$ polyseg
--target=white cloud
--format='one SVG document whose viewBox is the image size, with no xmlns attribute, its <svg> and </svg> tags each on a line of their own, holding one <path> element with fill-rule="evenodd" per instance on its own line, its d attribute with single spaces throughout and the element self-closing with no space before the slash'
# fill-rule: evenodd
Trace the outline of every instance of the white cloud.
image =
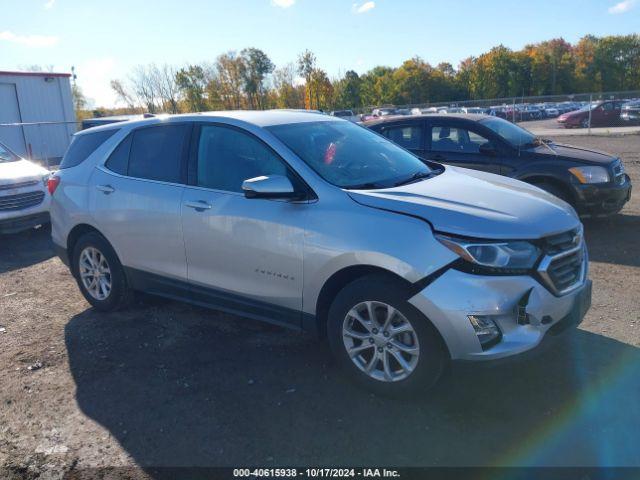
<svg viewBox="0 0 640 480">
<path fill-rule="evenodd" d="M 636 3 L 636 0 L 623 0 L 608 9 L 609 14 L 619 14 L 624 13 L 632 9 Z"/>
<path fill-rule="evenodd" d="M 77 82 L 86 97 L 94 102 L 96 106 L 112 107 L 117 105 L 117 98 L 110 86 L 110 80 L 117 78 L 116 71 L 116 61 L 112 58 L 108 57 L 88 60 L 76 66 Z"/>
<path fill-rule="evenodd" d="M 54 5 L 56 0 L 49 0 L 44 4 L 44 8 L 47 9 L 51 9 Z"/>
<path fill-rule="evenodd" d="M 375 2 L 373 1 L 367 1 L 359 5 L 357 3 L 353 4 L 353 12 L 357 14 L 360 14 L 365 13 L 375 8 Z"/>
<path fill-rule="evenodd" d="M 58 44 L 59 38 L 55 36 L 35 35 L 19 35 L 9 31 L 2 31 L 0 34 L 0 40 L 2 40 L 30 47 L 49 47 Z"/>
<path fill-rule="evenodd" d="M 296 0 L 271 0 L 271 4 L 282 8 L 286 8 L 290 7 L 294 5 Z"/>
</svg>

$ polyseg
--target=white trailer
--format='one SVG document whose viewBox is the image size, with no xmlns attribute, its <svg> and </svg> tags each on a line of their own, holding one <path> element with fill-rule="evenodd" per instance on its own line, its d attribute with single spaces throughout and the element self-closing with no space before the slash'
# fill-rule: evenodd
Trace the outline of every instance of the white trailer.
<svg viewBox="0 0 640 480">
<path fill-rule="evenodd" d="M 76 121 L 70 83 L 71 74 L 63 73 L 37 72 L 20 72 L 0 71 L 0 141 L 22 157 L 35 159 L 45 163 L 55 164 L 62 156 L 71 141 L 71 137 L 76 130 Z"/>
</svg>

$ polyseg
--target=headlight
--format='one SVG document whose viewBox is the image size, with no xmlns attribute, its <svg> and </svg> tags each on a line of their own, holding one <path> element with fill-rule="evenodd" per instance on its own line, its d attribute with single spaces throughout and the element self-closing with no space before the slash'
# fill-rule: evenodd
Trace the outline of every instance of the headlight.
<svg viewBox="0 0 640 480">
<path fill-rule="evenodd" d="M 441 243 L 468 262 L 486 269 L 491 273 L 509 273 L 513 274 L 524 273 L 534 267 L 541 253 L 538 247 L 526 241 L 477 241 L 459 238 L 439 234 L 435 236 Z"/>
<path fill-rule="evenodd" d="M 598 166 L 587 166 L 583 167 L 575 167 L 568 169 L 578 180 L 582 184 L 586 184 L 605 183 L 609 182 L 609 174 L 606 168 Z"/>
<path fill-rule="evenodd" d="M 48 173 L 42 177 L 42 180 L 44 187 L 47 187 L 48 181 L 50 177 L 50 174 Z"/>
</svg>

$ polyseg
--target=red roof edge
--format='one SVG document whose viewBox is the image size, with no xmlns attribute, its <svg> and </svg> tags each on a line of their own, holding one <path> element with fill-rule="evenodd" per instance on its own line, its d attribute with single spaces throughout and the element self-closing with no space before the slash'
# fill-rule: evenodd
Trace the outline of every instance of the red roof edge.
<svg viewBox="0 0 640 480">
<path fill-rule="evenodd" d="M 30 76 L 53 77 L 71 77 L 71 73 L 64 73 L 42 72 L 30 72 L 8 71 L 0 71 L 0 76 L 4 75 L 19 76 Z"/>
</svg>

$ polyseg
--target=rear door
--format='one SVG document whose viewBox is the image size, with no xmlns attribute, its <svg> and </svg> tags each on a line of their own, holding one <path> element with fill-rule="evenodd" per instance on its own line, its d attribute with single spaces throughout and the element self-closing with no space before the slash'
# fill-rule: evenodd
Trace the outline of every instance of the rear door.
<svg viewBox="0 0 640 480">
<path fill-rule="evenodd" d="M 117 146 L 103 166 L 96 167 L 91 178 L 91 207 L 95 223 L 113 245 L 124 266 L 132 269 L 136 281 L 153 281 L 158 285 L 164 283 L 157 276 L 186 280 L 186 263 L 181 218 L 181 202 L 186 174 L 186 160 L 191 125 L 187 123 L 171 123 L 164 125 L 155 125 L 134 130 Z M 155 290 L 156 288 L 145 284 L 144 288 Z"/>
<path fill-rule="evenodd" d="M 381 133 L 390 140 L 395 143 L 410 151 L 421 158 L 425 158 L 425 146 L 424 121 L 411 121 L 386 124 L 380 129 Z"/>
<path fill-rule="evenodd" d="M 501 173 L 501 153 L 500 146 L 483 131 L 467 122 L 459 122 L 454 119 L 434 120 L 429 122 L 426 129 L 427 135 L 427 149 L 426 158 L 447 164 L 499 174 Z"/>
</svg>

